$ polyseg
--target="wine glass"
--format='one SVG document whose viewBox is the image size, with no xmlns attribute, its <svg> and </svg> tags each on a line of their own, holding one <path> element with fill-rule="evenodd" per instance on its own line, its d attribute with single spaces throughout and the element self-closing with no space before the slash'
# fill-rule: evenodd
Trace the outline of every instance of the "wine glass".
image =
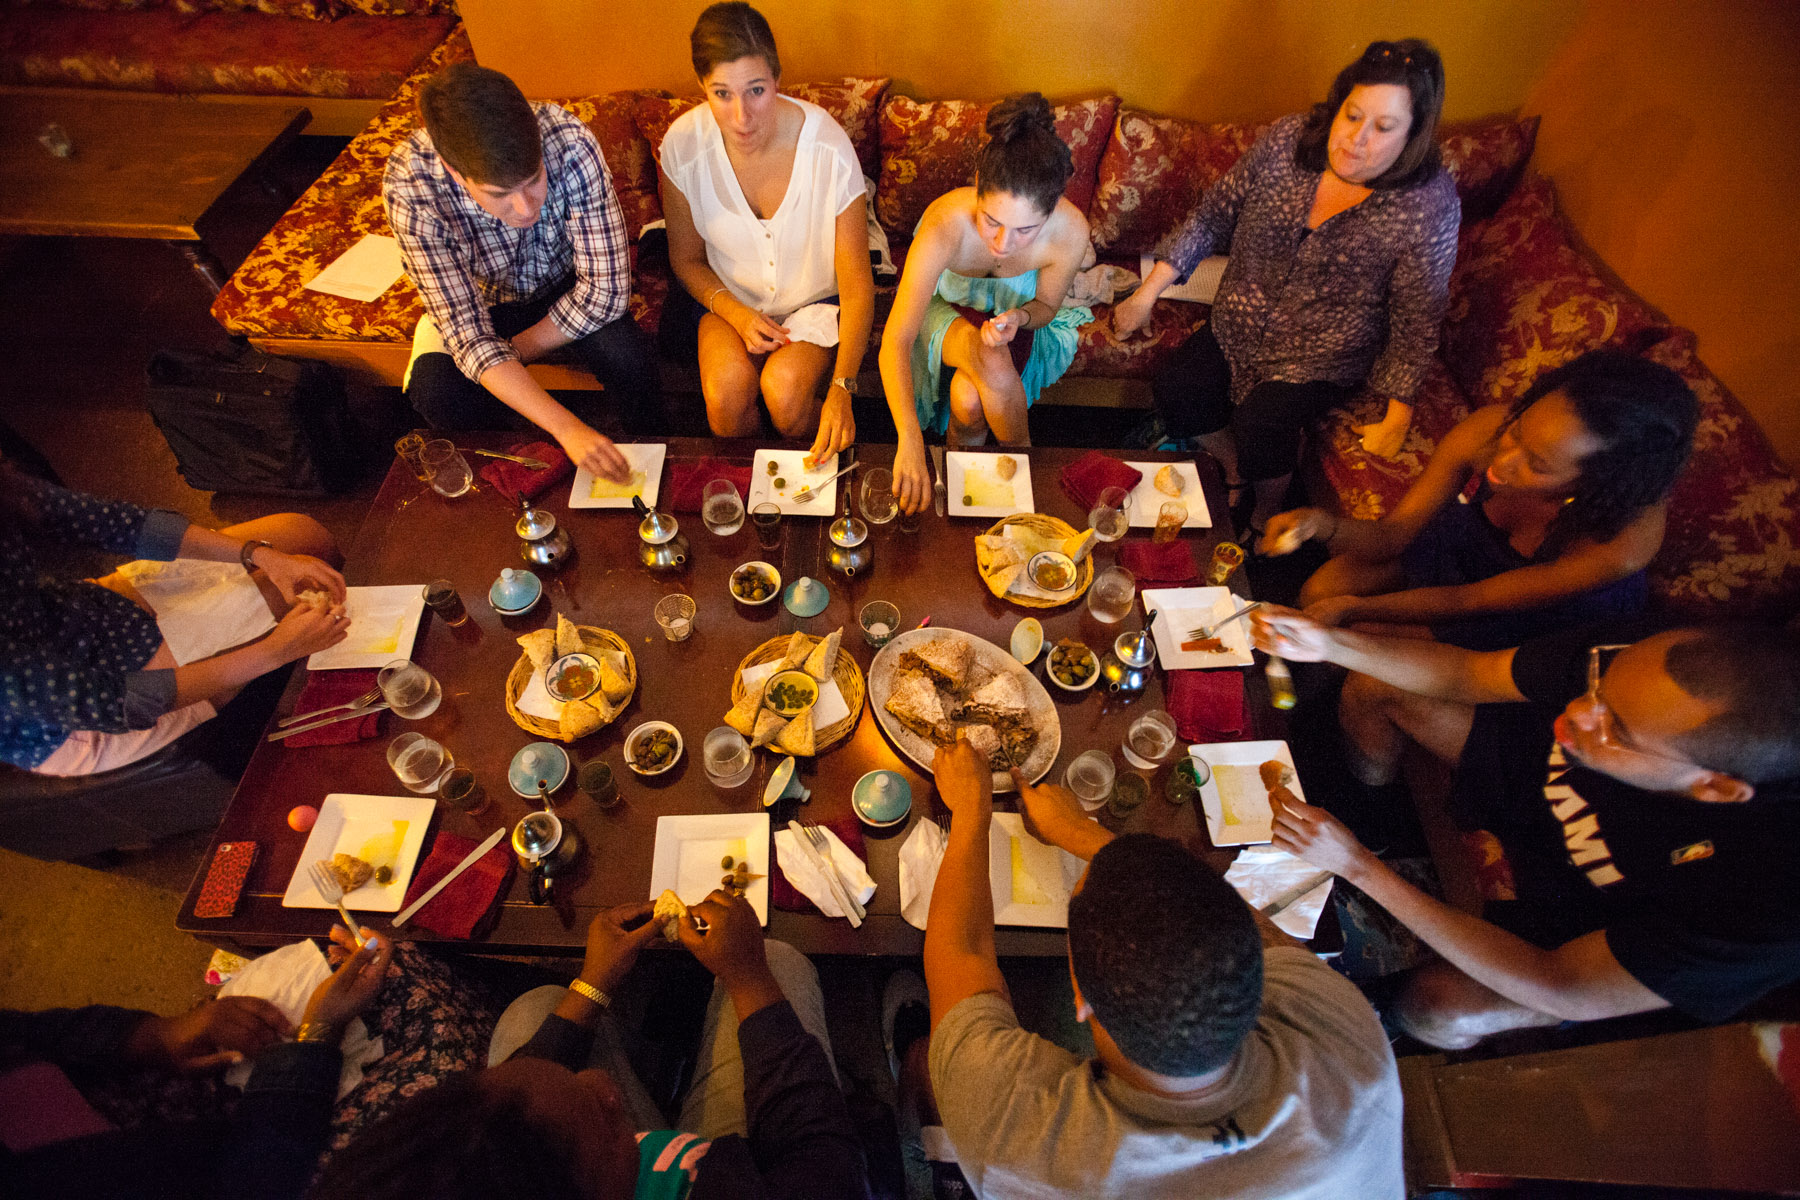
<svg viewBox="0 0 1800 1200">
<path fill-rule="evenodd" d="M 438 493 L 448 498 L 458 497 L 469 491 L 473 476 L 469 465 L 451 441 L 447 439 L 435 439 L 426 442 L 420 454 L 422 464 L 429 473 L 429 485 Z"/>
<path fill-rule="evenodd" d="M 893 492 L 893 479 L 891 471 L 885 468 L 873 468 L 864 475 L 861 485 L 861 509 L 864 519 L 872 524 L 886 524 L 898 515 L 898 504 Z"/>
<path fill-rule="evenodd" d="M 714 479 L 706 484 L 703 490 L 701 511 L 703 520 L 709 530 L 716 535 L 725 536 L 736 533 L 742 526 L 745 514 L 743 503 L 732 481 L 725 479 Z"/>
</svg>

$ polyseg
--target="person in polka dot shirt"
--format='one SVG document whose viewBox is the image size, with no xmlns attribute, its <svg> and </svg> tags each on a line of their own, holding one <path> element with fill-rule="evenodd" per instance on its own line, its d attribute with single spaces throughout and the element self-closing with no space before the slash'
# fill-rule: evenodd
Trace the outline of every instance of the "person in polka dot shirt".
<svg viewBox="0 0 1800 1200">
<path fill-rule="evenodd" d="M 178 514 L 84 495 L 28 475 L 0 460 L 0 620 L 0 761 L 56 775 L 116 767 L 159 749 L 209 717 L 249 680 L 342 640 L 347 634 L 343 577 L 325 560 L 338 558 L 332 538 L 318 522 L 299 514 L 278 514 L 213 532 Z M 44 565 L 40 550 L 71 541 L 146 560 L 197 559 L 246 565 L 278 620 L 272 631 L 248 643 L 178 667 L 147 603 L 118 572 L 95 580 L 64 578 Z M 333 603 L 324 611 L 294 601 L 307 588 L 327 592 Z"/>
</svg>

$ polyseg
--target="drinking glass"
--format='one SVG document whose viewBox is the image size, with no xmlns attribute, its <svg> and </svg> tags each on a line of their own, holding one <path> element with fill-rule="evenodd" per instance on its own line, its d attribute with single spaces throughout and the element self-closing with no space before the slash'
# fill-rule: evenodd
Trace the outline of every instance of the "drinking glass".
<svg viewBox="0 0 1800 1200">
<path fill-rule="evenodd" d="M 1189 802 L 1199 795 L 1200 790 L 1211 777 L 1210 767 L 1204 762 L 1190 755 L 1176 764 L 1165 786 L 1165 796 L 1170 804 L 1178 806 Z"/>
<path fill-rule="evenodd" d="M 437 790 L 443 778 L 454 766 L 453 755 L 443 745 L 422 734 L 410 731 L 400 735 L 393 740 L 387 750 L 387 760 L 402 784 L 412 792 L 424 794 Z"/>
<path fill-rule="evenodd" d="M 751 513 L 760 546 L 765 550 L 774 550 L 779 548 L 781 540 L 780 524 L 782 515 L 779 506 L 770 500 L 756 504 Z"/>
<path fill-rule="evenodd" d="M 723 788 L 735 788 L 747 782 L 754 770 L 754 757 L 747 741 L 735 730 L 727 726 L 720 726 L 708 733 L 703 742 L 703 758 L 704 768 L 710 780 L 717 786 Z"/>
<path fill-rule="evenodd" d="M 898 628 L 899 614 L 898 607 L 889 602 L 876 600 L 868 602 L 860 610 L 859 623 L 869 644 L 878 649 L 887 644 L 891 640 Z"/>
<path fill-rule="evenodd" d="M 618 803 L 620 795 L 615 776 L 609 764 L 599 758 L 587 760 L 577 772 L 577 788 L 600 808 L 607 809 Z"/>
<path fill-rule="evenodd" d="M 1117 819 L 1124 820 L 1148 799 L 1150 789 L 1148 782 L 1143 776 L 1129 772 L 1117 777 L 1112 794 L 1107 802 L 1107 812 Z"/>
<path fill-rule="evenodd" d="M 441 684 L 427 671 L 406 659 L 393 660 L 378 672 L 377 681 L 390 708 L 399 717 L 409 720 L 421 719 L 432 714 L 441 702 Z"/>
<path fill-rule="evenodd" d="M 655 607 L 654 616 L 668 641 L 677 642 L 686 640 L 692 633 L 697 605 L 691 596 L 681 593 L 673 593 L 662 598 Z"/>
<path fill-rule="evenodd" d="M 1176 539 L 1188 518 L 1187 504 L 1179 500 L 1169 500 L 1162 503 L 1151 539 L 1155 543 L 1168 543 Z"/>
<path fill-rule="evenodd" d="M 421 461 L 429 476 L 429 485 L 438 493 L 448 498 L 458 497 L 469 491 L 473 477 L 469 465 L 451 441 L 446 439 L 435 439 L 426 442 L 421 452 Z"/>
<path fill-rule="evenodd" d="M 709 530 L 720 537 L 736 533 L 742 526 L 745 514 L 742 501 L 733 482 L 726 479 L 714 479 L 706 484 L 703 490 L 701 511 L 703 520 Z"/>
<path fill-rule="evenodd" d="M 1087 811 L 1095 811 L 1105 804 L 1114 789 L 1115 769 L 1110 753 L 1097 750 L 1089 750 L 1076 757 L 1065 771 L 1064 784 L 1074 794 Z"/>
<path fill-rule="evenodd" d="M 484 789 L 476 780 L 473 771 L 466 767 L 454 767 L 445 773 L 439 786 L 439 796 L 451 810 L 472 816 L 478 815 L 488 808 L 488 799 Z"/>
<path fill-rule="evenodd" d="M 1244 560 L 1244 551 L 1238 544 L 1228 541 L 1220 541 L 1213 549 L 1207 572 L 1207 582 L 1211 585 L 1224 585 Z"/>
<path fill-rule="evenodd" d="M 429 482 L 430 473 L 424 466 L 421 456 L 426 440 L 416 432 L 400 437 L 395 444 L 396 452 L 412 469 L 420 482 Z"/>
<path fill-rule="evenodd" d="M 872 524 L 885 524 L 894 519 L 898 512 L 898 504 L 892 490 L 893 480 L 891 471 L 884 468 L 874 468 L 866 473 L 861 484 L 861 509 L 864 519 Z"/>
<path fill-rule="evenodd" d="M 1133 766 L 1143 769 L 1153 769 L 1168 759 L 1176 744 L 1177 737 L 1175 724 L 1172 717 L 1164 710 L 1150 710 L 1139 715 L 1129 724 L 1122 746 L 1123 755 Z"/>
<path fill-rule="evenodd" d="M 921 524 L 922 510 L 909 513 L 903 510 L 898 510 L 898 527 L 901 533 L 910 535 L 918 532 Z"/>
<path fill-rule="evenodd" d="M 1130 613 L 1135 596 L 1135 575 L 1123 566 L 1114 565 L 1099 573 L 1090 587 L 1087 598 L 1089 610 L 1095 619 L 1108 624 L 1117 623 Z"/>
<path fill-rule="evenodd" d="M 1110 543 L 1121 539 L 1129 529 L 1129 514 L 1124 510 L 1129 494 L 1126 489 L 1119 487 L 1107 487 L 1101 492 L 1095 505 L 1090 511 L 1088 521 L 1089 528 L 1093 530 L 1097 540 Z"/>
<path fill-rule="evenodd" d="M 467 612 L 453 583 L 447 579 L 434 579 L 424 586 L 423 597 L 425 604 L 451 627 L 460 627 L 468 620 Z"/>
</svg>

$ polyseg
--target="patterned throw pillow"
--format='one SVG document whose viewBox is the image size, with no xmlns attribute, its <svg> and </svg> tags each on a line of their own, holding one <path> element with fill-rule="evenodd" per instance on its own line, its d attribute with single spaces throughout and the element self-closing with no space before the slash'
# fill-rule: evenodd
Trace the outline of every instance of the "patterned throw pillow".
<svg viewBox="0 0 1800 1200">
<path fill-rule="evenodd" d="M 1591 349 L 1607 346 L 1633 351 L 1645 348 L 1669 334 L 1669 325 L 1635 297 L 1601 279 L 1589 261 L 1572 246 L 1556 214 L 1553 188 L 1548 180 L 1535 175 L 1523 181 L 1490 220 L 1463 225 L 1445 319 L 1442 352 L 1456 380 L 1475 405 L 1516 399 L 1538 375 Z"/>
<path fill-rule="evenodd" d="M 1097 189 L 1089 216 L 1096 250 L 1132 256 L 1150 251 L 1164 236 L 1182 224 L 1202 196 L 1258 138 L 1266 126 L 1239 123 L 1211 124 L 1157 116 L 1136 109 L 1123 108 L 1099 164 Z"/>
<path fill-rule="evenodd" d="M 891 236 L 907 240 L 928 205 L 947 191 L 970 184 L 977 155 L 985 139 L 985 120 L 992 103 L 955 100 L 924 102 L 891 95 L 882 108 L 880 124 L 881 159 L 877 195 L 877 215 Z M 1052 106 L 1057 133 L 1073 151 L 1073 174 L 1064 196 L 1086 214 L 1093 200 L 1099 162 L 1112 129 L 1120 101 L 1115 95 Z"/>
<path fill-rule="evenodd" d="M 186 14 L 197 14 L 216 11 L 255 12 L 267 15 L 320 20 L 333 20 L 344 12 L 340 0 L 169 0 L 168 6 L 175 11 Z"/>
<path fill-rule="evenodd" d="M 454 0 L 337 0 L 346 12 L 374 16 L 429 16 L 456 15 L 457 11 Z"/>
<path fill-rule="evenodd" d="M 841 80 L 801 84 L 784 88 L 784 93 L 814 104 L 825 110 L 845 131 L 855 148 L 865 174 L 873 176 L 879 153 L 878 122 L 881 105 L 890 81 L 886 78 L 845 77 Z M 669 128 L 680 115 L 702 101 L 698 96 L 671 97 L 664 93 L 646 93 L 637 106 L 638 128 L 660 163 L 660 145 Z"/>
<path fill-rule="evenodd" d="M 151 7 L 158 4 L 161 0 L 10 0 L 10 5 L 0 5 L 0 7 L 58 7 L 94 11 L 133 11 Z"/>
<path fill-rule="evenodd" d="M 1443 162 L 1456 182 L 1464 225 L 1491 217 L 1516 185 L 1534 148 L 1540 119 L 1535 116 L 1521 120 L 1501 119 L 1440 127 L 1439 142 Z"/>
<path fill-rule="evenodd" d="M 626 220 L 629 236 L 634 243 L 646 224 L 661 219 L 660 197 L 650 145 L 639 131 L 636 118 L 638 104 L 647 99 L 657 99 L 655 92 L 629 90 L 556 101 L 590 128 L 599 143 Z"/>
</svg>

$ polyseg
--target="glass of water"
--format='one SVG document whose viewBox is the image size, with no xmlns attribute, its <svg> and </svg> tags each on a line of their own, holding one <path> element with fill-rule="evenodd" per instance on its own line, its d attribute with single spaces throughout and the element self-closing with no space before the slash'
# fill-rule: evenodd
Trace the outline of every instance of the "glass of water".
<svg viewBox="0 0 1800 1200">
<path fill-rule="evenodd" d="M 1090 587 L 1087 598 L 1089 611 L 1095 619 L 1108 624 L 1116 624 L 1130 613 L 1136 594 L 1136 580 L 1132 572 L 1121 566 L 1113 565 L 1100 572 Z"/>
<path fill-rule="evenodd" d="M 742 500 L 731 480 L 714 478 L 703 487 L 701 511 L 703 520 L 709 530 L 716 535 L 726 536 L 736 533 L 743 524 L 745 512 Z"/>
<path fill-rule="evenodd" d="M 1095 506 L 1089 511 L 1088 526 L 1094 531 L 1097 540 L 1110 543 L 1121 539 L 1129 529 L 1129 516 L 1125 509 L 1129 494 L 1126 489 L 1119 487 L 1107 487 L 1101 492 Z"/>
<path fill-rule="evenodd" d="M 864 519 L 872 524 L 885 524 L 893 520 L 898 514 L 898 503 L 893 493 L 893 478 L 890 470 L 883 468 L 873 468 L 865 474 L 861 483 L 861 509 Z"/>
<path fill-rule="evenodd" d="M 460 497 L 469 490 L 472 483 L 472 472 L 467 462 L 449 439 L 435 439 L 426 442 L 420 453 L 422 465 L 429 474 L 429 484 L 438 493 L 448 498 Z"/>
<path fill-rule="evenodd" d="M 1115 776 L 1115 769 L 1111 756 L 1104 751 L 1089 750 L 1076 757 L 1065 771 L 1064 784 L 1077 798 L 1087 811 L 1095 811 L 1105 804 L 1113 791 Z"/>
<path fill-rule="evenodd" d="M 1169 713 L 1162 710 L 1151 710 L 1138 715 L 1128 727 L 1122 747 L 1123 756 L 1134 766 L 1143 769 L 1153 769 L 1168 759 L 1176 744 L 1177 738 L 1175 723 Z"/>
<path fill-rule="evenodd" d="M 390 708 L 399 717 L 410 720 L 421 719 L 432 714 L 441 702 L 441 685 L 428 671 L 405 659 L 392 661 L 378 672 L 377 681 Z"/>
<path fill-rule="evenodd" d="M 387 752 L 387 760 L 399 780 L 408 790 L 422 794 L 436 791 L 445 777 L 455 765 L 451 752 L 435 740 L 416 732 L 408 732 L 400 735 L 391 742 Z"/>
<path fill-rule="evenodd" d="M 715 785 L 724 788 L 735 788 L 748 781 L 754 769 L 754 758 L 748 742 L 735 730 L 727 726 L 720 726 L 708 733 L 703 743 L 703 762 L 707 775 Z"/>
</svg>

